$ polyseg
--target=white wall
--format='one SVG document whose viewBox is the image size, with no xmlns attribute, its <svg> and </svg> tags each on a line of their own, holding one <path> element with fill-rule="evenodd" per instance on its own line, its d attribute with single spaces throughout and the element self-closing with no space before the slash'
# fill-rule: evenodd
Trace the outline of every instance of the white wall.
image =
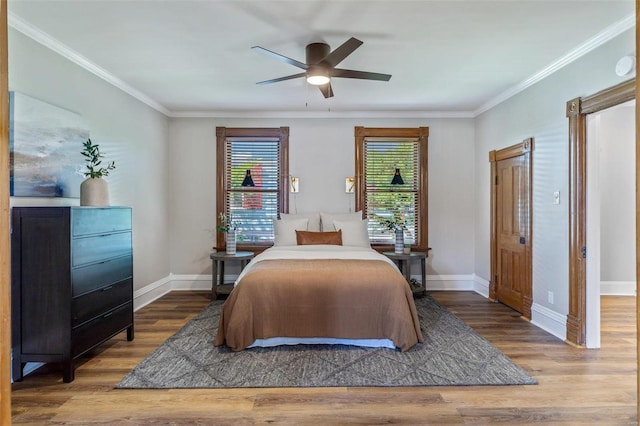
<svg viewBox="0 0 640 426">
<path fill-rule="evenodd" d="M 601 222 L 601 281 L 610 282 L 636 282 L 635 260 L 636 256 L 635 237 L 635 106 L 621 106 L 608 109 L 599 113 L 599 130 L 601 149 L 599 157 L 601 200 L 600 206 Z"/>
<path fill-rule="evenodd" d="M 354 126 L 397 127 L 429 126 L 429 245 L 434 248 L 428 261 L 428 275 L 453 275 L 474 274 L 489 280 L 489 151 L 511 145 L 529 137 L 535 137 L 533 185 L 533 276 L 534 302 L 559 314 L 567 314 L 568 299 L 567 236 L 568 141 L 565 102 L 573 97 L 587 95 L 623 81 L 613 73 L 616 61 L 622 56 L 634 53 L 635 45 L 632 29 L 514 97 L 473 119 L 274 118 L 266 119 L 236 118 L 168 118 L 15 31 L 9 30 L 10 88 L 81 114 L 88 120 L 93 140 L 116 161 L 118 167 L 110 178 L 113 204 L 133 206 L 134 215 L 134 249 L 135 289 L 140 288 L 172 274 L 210 274 L 209 251 L 215 239 L 215 126 L 242 127 L 290 127 L 290 174 L 300 177 L 300 193 L 290 198 L 290 210 L 299 212 L 319 210 L 345 212 L 353 207 L 353 199 L 344 192 L 344 178 L 354 175 Z M 61 203 L 77 204 L 78 200 L 28 199 L 12 199 L 12 205 Z M 560 190 L 561 205 L 552 205 L 552 193 Z M 555 304 L 547 303 L 547 290 L 555 291 Z"/>
<path fill-rule="evenodd" d="M 474 272 L 473 246 L 474 234 L 474 125 L 472 119 L 406 119 L 296 118 L 260 119 L 172 118 L 169 125 L 171 174 L 171 271 L 175 274 L 208 274 L 211 269 L 209 253 L 216 237 L 212 232 L 215 222 L 215 143 L 215 126 L 238 127 L 290 127 L 290 174 L 300 178 L 300 193 L 290 196 L 290 211 L 306 212 L 310 211 L 345 212 L 354 207 L 353 195 L 345 194 L 345 178 L 354 175 L 355 158 L 354 127 L 411 127 L 426 126 L 430 128 L 429 147 L 429 244 L 433 249 L 430 254 L 428 275 L 470 274 Z"/>
<path fill-rule="evenodd" d="M 16 31 L 9 29 L 9 88 L 57 106 L 79 113 L 88 121 L 92 141 L 100 145 L 100 150 L 116 163 L 116 168 L 107 179 L 110 185 L 111 204 L 131 206 L 133 211 L 134 273 L 134 289 L 141 288 L 170 274 L 169 259 L 168 136 L 168 121 L 166 117 L 97 77 Z M 10 205 L 79 205 L 79 199 L 27 198 L 13 197 Z M 84 163 L 78 146 L 78 165 Z"/>
<path fill-rule="evenodd" d="M 10 89 L 81 114 L 89 123 L 92 140 L 116 162 L 117 168 L 110 176 L 111 204 L 132 206 L 134 214 L 134 288 L 138 289 L 173 274 L 198 275 L 210 273 L 209 253 L 215 239 L 215 126 L 242 127 L 290 127 L 290 174 L 300 177 L 300 193 L 290 197 L 290 211 L 315 211 L 345 212 L 354 209 L 354 198 L 344 192 L 344 178 L 354 175 L 354 126 L 403 127 L 429 126 L 429 244 L 433 249 L 428 264 L 430 275 L 473 274 L 474 202 L 474 124 L 472 119 L 368 119 L 346 118 L 245 119 L 181 118 L 168 119 L 161 114 L 16 31 L 10 29 Z M 12 205 L 78 205 L 78 199 L 12 198 Z"/>
<path fill-rule="evenodd" d="M 635 52 L 634 30 L 629 30 L 526 90 L 477 117 L 476 122 L 475 180 L 476 210 L 475 270 L 478 275 L 488 280 L 490 271 L 489 235 L 490 191 L 488 152 L 517 143 L 530 136 L 536 140 L 533 153 L 533 303 L 563 316 L 568 313 L 568 209 L 567 205 L 568 175 L 568 121 L 565 114 L 566 101 L 579 96 L 585 96 L 624 81 L 614 73 L 616 61 L 621 57 Z M 554 191 L 561 191 L 561 205 L 552 204 Z M 547 303 L 547 291 L 553 291 L 556 297 L 553 304 Z"/>
</svg>

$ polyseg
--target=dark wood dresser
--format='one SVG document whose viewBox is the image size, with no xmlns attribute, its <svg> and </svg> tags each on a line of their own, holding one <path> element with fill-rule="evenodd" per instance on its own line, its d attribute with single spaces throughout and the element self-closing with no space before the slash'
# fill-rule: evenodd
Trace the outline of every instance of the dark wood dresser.
<svg viewBox="0 0 640 426">
<path fill-rule="evenodd" d="M 133 340 L 133 282 L 131 209 L 124 207 L 14 207 L 12 211 L 11 257 L 12 281 L 12 373 L 14 381 L 22 380 L 25 362 L 61 362 L 63 369 L 63 382 L 71 382 L 74 378 L 74 359 L 126 329 L 128 341 Z"/>
</svg>

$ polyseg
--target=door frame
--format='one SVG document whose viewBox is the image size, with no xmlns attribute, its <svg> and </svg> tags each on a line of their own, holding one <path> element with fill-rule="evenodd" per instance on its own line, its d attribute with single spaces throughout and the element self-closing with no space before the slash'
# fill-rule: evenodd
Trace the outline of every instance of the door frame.
<svg viewBox="0 0 640 426">
<path fill-rule="evenodd" d="M 0 219 L 1 223 L 0 229 L 0 349 L 0 424 L 11 425 L 11 363 L 10 310 L 10 231 L 9 150 L 9 112 L 8 79 L 8 37 L 7 0 L 0 0 L 0 152 Z"/>
<path fill-rule="evenodd" d="M 497 278 L 498 232 L 496 224 L 498 211 L 496 186 L 497 182 L 497 162 L 503 160 L 523 155 L 528 176 L 526 182 L 529 189 L 529 194 L 527 218 L 524 222 L 525 226 L 524 234 L 525 240 L 525 281 L 523 289 L 523 308 L 522 317 L 531 320 L 531 309 L 533 301 L 532 294 L 532 184 L 533 161 L 532 154 L 534 144 L 534 138 L 528 138 L 517 144 L 498 150 L 489 151 L 489 160 L 491 164 L 491 179 L 490 184 L 491 188 L 490 215 L 490 266 L 489 297 L 490 301 L 496 301 L 497 287 Z"/>
<path fill-rule="evenodd" d="M 586 229 L 587 225 L 586 216 L 587 160 L 586 156 L 587 130 L 586 124 L 588 115 L 623 103 L 635 99 L 636 95 L 636 77 L 588 96 L 575 98 L 566 102 L 566 113 L 569 123 L 569 282 L 569 309 L 566 322 L 566 342 L 578 346 L 586 346 Z M 636 159 L 636 176 L 638 172 L 638 159 Z"/>
</svg>

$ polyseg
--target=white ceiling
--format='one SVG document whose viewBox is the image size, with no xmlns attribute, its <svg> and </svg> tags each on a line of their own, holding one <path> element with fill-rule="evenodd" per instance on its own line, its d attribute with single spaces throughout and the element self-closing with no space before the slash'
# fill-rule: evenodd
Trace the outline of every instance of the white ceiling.
<svg viewBox="0 0 640 426">
<path fill-rule="evenodd" d="M 353 0 L 326 1 L 218 0 L 9 0 L 9 25 L 50 47 L 168 115 L 175 116 L 260 113 L 265 114 L 311 114 L 315 112 L 409 114 L 473 116 L 634 25 L 634 0 L 530 0 L 505 0 L 375 1 Z M 301 70 L 251 50 L 254 44 L 304 62 L 304 48 L 309 42 L 324 41 L 334 49 L 353 35 L 365 43 L 338 66 L 344 68 L 392 74 L 390 82 L 333 79 L 334 98 L 326 99 L 302 78 L 268 85 L 255 85 L 259 81 L 297 73 Z"/>
</svg>

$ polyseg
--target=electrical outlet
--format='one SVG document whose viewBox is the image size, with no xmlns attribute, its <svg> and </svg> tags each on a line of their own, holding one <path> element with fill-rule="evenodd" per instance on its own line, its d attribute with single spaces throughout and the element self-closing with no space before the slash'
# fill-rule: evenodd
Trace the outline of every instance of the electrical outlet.
<svg viewBox="0 0 640 426">
<path fill-rule="evenodd" d="M 554 293 L 552 291 L 548 291 L 548 303 L 550 304 L 554 304 Z"/>
<path fill-rule="evenodd" d="M 555 191 L 553 194 L 553 204 L 558 205 L 560 204 L 560 193 L 559 191 Z"/>
</svg>

